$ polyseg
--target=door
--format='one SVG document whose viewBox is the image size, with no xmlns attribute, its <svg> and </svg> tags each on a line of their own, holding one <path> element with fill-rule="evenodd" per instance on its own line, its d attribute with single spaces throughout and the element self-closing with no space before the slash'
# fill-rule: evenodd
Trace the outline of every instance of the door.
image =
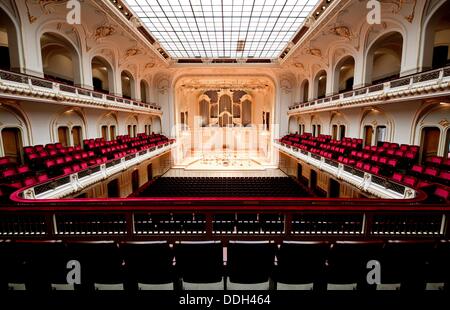
<svg viewBox="0 0 450 310">
<path fill-rule="evenodd" d="M 340 183 L 337 181 L 331 178 L 330 177 L 329 190 L 329 197 L 332 198 L 339 198 L 340 194 Z"/>
<path fill-rule="evenodd" d="M 63 147 L 67 147 L 69 144 L 69 132 L 68 127 L 63 126 L 58 128 L 58 140 L 62 145 Z"/>
<path fill-rule="evenodd" d="M 338 127 L 337 125 L 333 125 L 332 128 L 332 139 L 336 140 L 338 135 Z"/>
<path fill-rule="evenodd" d="M 139 188 L 139 172 L 138 170 L 134 170 L 132 173 L 132 189 L 133 193 L 137 191 Z"/>
<path fill-rule="evenodd" d="M 372 142 L 373 131 L 373 127 L 371 126 L 365 126 L 364 129 L 364 138 L 365 146 L 371 146 Z"/>
<path fill-rule="evenodd" d="M 108 140 L 108 129 L 106 125 L 105 125 L 101 127 L 102 137 L 105 141 Z"/>
<path fill-rule="evenodd" d="M 315 190 L 317 186 L 317 172 L 313 170 L 311 170 L 310 173 L 310 186 L 311 190 Z"/>
<path fill-rule="evenodd" d="M 116 198 L 120 197 L 120 194 L 119 183 L 118 179 L 116 179 L 111 181 L 107 184 L 108 199 L 109 198 Z"/>
<path fill-rule="evenodd" d="M 147 167 L 147 173 L 148 181 L 151 181 L 153 178 L 152 164 L 149 164 Z"/>
<path fill-rule="evenodd" d="M 436 156 L 437 155 L 440 137 L 440 132 L 439 128 L 435 127 L 427 127 L 422 129 L 421 148 L 422 148 L 421 159 L 424 162 L 428 158 L 432 156 Z"/>
<path fill-rule="evenodd" d="M 115 140 L 116 138 L 116 128 L 113 124 L 111 127 L 110 125 L 110 138 L 111 140 Z"/>
<path fill-rule="evenodd" d="M 6 156 L 13 162 L 20 164 L 22 163 L 21 156 L 21 148 L 22 144 L 21 137 L 21 131 L 17 128 L 4 128 L 2 131 L 2 139 L 4 154 Z"/>
<path fill-rule="evenodd" d="M 82 130 L 80 126 L 76 126 L 72 128 L 72 132 L 73 144 L 75 146 L 81 146 L 82 134 L 81 130 Z"/>
</svg>

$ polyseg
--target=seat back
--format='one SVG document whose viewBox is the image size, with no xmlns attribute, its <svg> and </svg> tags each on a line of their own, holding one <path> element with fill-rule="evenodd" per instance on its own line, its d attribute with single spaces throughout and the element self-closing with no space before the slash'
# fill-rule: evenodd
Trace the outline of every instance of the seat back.
<svg viewBox="0 0 450 310">
<path fill-rule="evenodd" d="M 174 244 L 177 270 L 183 281 L 193 283 L 214 283 L 222 281 L 224 273 L 223 270 L 223 247 L 221 241 L 181 241 Z"/>
<path fill-rule="evenodd" d="M 283 241 L 278 250 L 276 255 L 278 264 L 275 271 L 274 278 L 277 282 L 289 284 L 299 284 L 318 283 L 322 278 L 325 268 L 325 262 L 330 246 L 328 241 Z"/>
<path fill-rule="evenodd" d="M 230 241 L 228 245 L 227 273 L 231 282 L 246 284 L 267 282 L 273 271 L 276 247 L 274 243 L 267 241 Z"/>
<path fill-rule="evenodd" d="M 165 241 L 132 241 L 120 243 L 120 251 L 125 262 L 126 278 L 130 287 L 137 288 L 137 283 L 150 284 L 166 284 L 174 281 L 174 268 L 173 264 L 174 254 L 169 244 Z"/>
</svg>

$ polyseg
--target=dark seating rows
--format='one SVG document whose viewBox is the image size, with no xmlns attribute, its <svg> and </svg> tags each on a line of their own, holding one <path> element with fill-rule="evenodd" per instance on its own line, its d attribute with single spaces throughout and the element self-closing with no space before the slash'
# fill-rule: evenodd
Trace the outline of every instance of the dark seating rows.
<svg viewBox="0 0 450 310">
<path fill-rule="evenodd" d="M 240 197 L 305 197 L 310 196 L 308 192 L 292 179 L 287 177 L 163 177 L 158 179 L 145 190 L 138 195 L 142 197 L 202 197 L 217 196 Z"/>
<path fill-rule="evenodd" d="M 388 289 L 413 290 L 436 289 L 448 289 L 450 278 L 450 241 L 400 240 L 378 241 L 283 241 L 280 245 L 270 241 L 233 241 L 223 244 L 219 241 L 183 241 L 170 244 L 165 241 L 134 241 L 117 243 L 113 241 L 70 241 L 65 243 L 59 240 L 35 241 L 5 241 L 0 241 L 0 289 L 21 289 L 43 291 L 58 289 L 67 284 L 68 278 L 73 280 L 71 289 L 86 291 L 106 289 L 123 289 L 132 291 L 148 289 L 203 289 L 212 287 L 219 289 L 260 288 L 323 290 L 346 289 L 361 290 Z M 381 268 L 370 277 L 374 282 L 367 281 L 369 271 L 373 270 L 375 265 Z"/>
</svg>

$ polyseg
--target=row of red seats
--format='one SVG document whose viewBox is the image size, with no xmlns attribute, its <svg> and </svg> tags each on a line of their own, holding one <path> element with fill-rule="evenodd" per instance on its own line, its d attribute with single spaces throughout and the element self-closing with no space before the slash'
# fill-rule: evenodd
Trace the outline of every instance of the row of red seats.
<svg viewBox="0 0 450 310">
<path fill-rule="evenodd" d="M 367 146 L 360 150 L 356 149 L 351 145 L 361 143 L 362 139 L 343 138 L 341 143 L 331 139 L 328 143 L 321 143 L 318 147 L 314 142 L 314 136 L 302 134 L 302 136 L 290 134 L 282 138 L 279 142 L 319 155 L 328 159 L 337 159 L 338 162 L 378 176 L 390 178 L 395 181 L 414 188 L 421 188 L 437 183 L 448 186 L 450 181 L 450 176 L 449 167 L 450 159 L 434 156 L 426 160 L 427 167 L 417 165 L 419 150 L 419 146 L 386 142 L 378 146 Z M 345 142 L 345 147 L 339 147 Z M 348 152 L 349 144 L 352 150 Z"/>
</svg>

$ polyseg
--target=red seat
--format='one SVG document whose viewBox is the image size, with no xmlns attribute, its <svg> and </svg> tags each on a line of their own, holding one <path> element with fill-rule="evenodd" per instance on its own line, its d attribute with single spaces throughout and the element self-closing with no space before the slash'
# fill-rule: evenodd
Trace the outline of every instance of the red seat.
<svg viewBox="0 0 450 310">
<path fill-rule="evenodd" d="M 47 160 L 46 160 L 44 164 L 47 169 L 53 168 L 56 165 L 55 160 L 51 159 Z"/>
<path fill-rule="evenodd" d="M 41 174 L 37 176 L 38 183 L 39 182 L 44 182 L 48 180 L 49 179 L 47 174 L 43 173 L 45 174 Z"/>
<path fill-rule="evenodd" d="M 391 168 L 396 168 L 398 163 L 398 160 L 396 159 L 391 159 L 389 160 L 388 161 L 388 166 L 393 167 Z"/>
<path fill-rule="evenodd" d="M 83 169 L 87 169 L 88 168 L 88 164 L 86 162 L 82 162 L 80 165 L 80 168 Z"/>
<path fill-rule="evenodd" d="M 79 164 L 73 164 L 71 167 L 71 168 L 73 172 L 77 172 L 81 170 L 81 168 Z"/>
<path fill-rule="evenodd" d="M 417 174 L 422 174 L 424 170 L 423 166 L 418 165 L 414 165 L 411 169 L 411 172 Z"/>
<path fill-rule="evenodd" d="M 436 197 L 444 202 L 445 202 L 449 201 L 450 197 L 450 188 L 442 186 L 437 186 L 434 192 L 434 196 L 436 196 Z"/>
<path fill-rule="evenodd" d="M 450 171 L 441 171 L 438 176 L 438 178 L 442 180 L 443 181 L 449 182 L 450 180 Z"/>
<path fill-rule="evenodd" d="M 395 171 L 392 177 L 392 181 L 393 180 L 396 182 L 401 182 L 403 179 L 403 174 L 396 172 Z"/>
<path fill-rule="evenodd" d="M 70 167 L 64 167 L 62 171 L 63 171 L 63 174 L 71 174 L 72 172 L 72 168 Z"/>
<path fill-rule="evenodd" d="M 30 167 L 29 169 L 28 165 L 24 165 L 17 168 L 17 170 L 18 174 L 22 174 L 30 172 Z"/>
<path fill-rule="evenodd" d="M 417 178 L 416 178 L 412 176 L 404 176 L 403 181 L 403 183 L 407 185 L 407 186 L 414 187 L 417 183 Z"/>
<path fill-rule="evenodd" d="M 370 170 L 371 173 L 374 174 L 378 175 L 380 172 L 380 167 L 378 166 L 372 166 Z"/>
<path fill-rule="evenodd" d="M 360 161 L 356 163 L 356 167 L 357 169 L 361 169 L 362 171 L 364 164 L 362 161 Z"/>
<path fill-rule="evenodd" d="M 429 165 L 436 166 L 440 166 L 443 162 L 443 157 L 435 156 L 433 156 L 426 159 L 426 163 Z"/>
<path fill-rule="evenodd" d="M 15 169 L 13 168 L 9 168 L 7 169 L 2 172 L 2 176 L 5 178 L 9 178 L 14 177 L 17 173 Z"/>
<path fill-rule="evenodd" d="M 424 170 L 423 174 L 429 177 L 436 177 L 438 175 L 439 171 L 437 168 L 432 167 L 428 167 Z"/>
<path fill-rule="evenodd" d="M 15 189 L 19 189 L 23 187 L 23 184 L 19 181 L 15 181 L 11 183 L 8 183 L 9 186 L 15 188 Z"/>
<path fill-rule="evenodd" d="M 28 177 L 24 179 L 23 184 L 26 187 L 32 186 L 36 184 L 37 182 L 37 180 L 33 177 Z"/>
</svg>

